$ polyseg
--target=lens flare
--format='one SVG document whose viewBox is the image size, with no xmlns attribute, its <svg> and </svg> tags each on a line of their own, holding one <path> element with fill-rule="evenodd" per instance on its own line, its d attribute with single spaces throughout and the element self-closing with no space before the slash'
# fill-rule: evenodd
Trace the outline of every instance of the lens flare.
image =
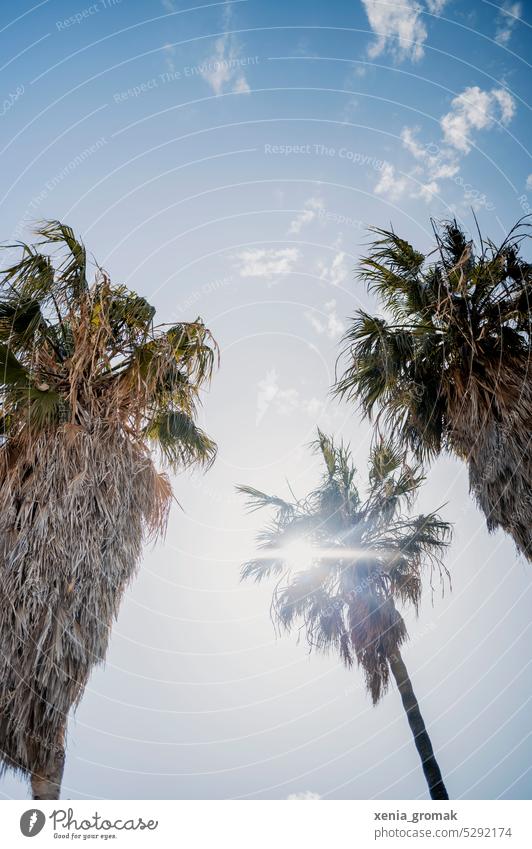
<svg viewBox="0 0 532 849">
<path fill-rule="evenodd" d="M 317 550 L 310 540 L 304 538 L 300 538 L 289 542 L 281 548 L 282 556 L 288 567 L 296 569 L 303 569 L 311 564 L 317 555 Z"/>
</svg>

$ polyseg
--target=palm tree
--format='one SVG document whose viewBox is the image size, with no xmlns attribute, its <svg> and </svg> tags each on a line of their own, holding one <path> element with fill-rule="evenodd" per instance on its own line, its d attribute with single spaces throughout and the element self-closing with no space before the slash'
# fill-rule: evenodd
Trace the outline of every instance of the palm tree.
<svg viewBox="0 0 532 849">
<path fill-rule="evenodd" d="M 277 579 L 272 606 L 275 621 L 288 630 L 296 626 L 303 629 L 310 648 L 324 651 L 335 650 L 347 667 L 352 667 L 355 658 L 364 671 L 366 685 L 375 705 L 387 690 L 391 673 L 398 687 L 432 799 L 448 799 L 447 793 L 400 650 L 407 637 L 406 625 L 395 603 L 411 603 L 417 611 L 422 591 L 422 570 L 426 564 L 444 580 L 446 572 L 440 559 L 450 534 L 450 528 L 436 513 L 411 517 L 404 512 L 412 503 L 423 479 L 418 468 L 406 466 L 400 453 L 389 443 L 382 441 L 372 449 L 369 467 L 369 482 L 365 498 L 361 497 L 355 483 L 355 471 L 349 448 L 318 431 L 318 439 L 314 446 L 321 456 L 325 468 L 321 485 L 303 500 L 286 501 L 246 486 L 238 487 L 247 497 L 250 509 L 271 508 L 275 517 L 260 536 L 259 556 L 243 565 L 242 576 L 258 581 L 274 575 Z"/>
<path fill-rule="evenodd" d="M 532 454 L 530 436 L 532 420 L 531 329 L 532 266 L 519 256 L 520 242 L 529 236 L 526 223 L 520 221 L 500 246 L 480 240 L 478 252 L 454 220 L 435 230 L 436 250 L 427 256 L 392 232 L 379 229 L 368 256 L 361 261 L 361 277 L 378 296 L 384 314 L 371 315 L 359 309 L 345 337 L 347 366 L 335 388 L 336 392 L 358 403 L 366 416 L 375 418 L 403 448 L 412 450 L 418 459 L 429 461 L 446 449 L 468 464 L 470 488 L 485 516 L 489 530 L 500 527 L 512 536 L 519 551 L 532 561 Z"/>
<path fill-rule="evenodd" d="M 123 593 L 138 566 L 143 540 L 163 532 L 173 494 L 169 477 L 156 469 L 157 458 L 172 470 L 192 464 L 208 464 L 214 459 L 215 445 L 195 422 L 200 389 L 209 381 L 215 364 L 216 346 L 202 322 L 154 325 L 155 310 L 147 301 L 122 285 L 113 285 L 106 272 L 97 266 L 93 282 L 88 283 L 86 249 L 70 228 L 56 221 L 45 223 L 36 233 L 42 239 L 34 247 L 22 243 L 20 261 L 3 271 L 0 287 L 0 628 L 0 766 L 30 775 L 34 799 L 58 799 L 64 763 L 66 718 L 71 708 L 79 702 L 93 666 L 104 659 L 112 623 Z"/>
</svg>

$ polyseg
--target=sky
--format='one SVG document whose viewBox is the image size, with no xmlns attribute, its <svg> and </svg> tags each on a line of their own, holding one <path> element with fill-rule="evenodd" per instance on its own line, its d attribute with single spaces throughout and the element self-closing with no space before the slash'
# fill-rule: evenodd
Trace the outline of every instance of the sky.
<svg viewBox="0 0 532 849">
<path fill-rule="evenodd" d="M 398 694 L 392 688 L 374 709 L 358 670 L 346 671 L 335 656 L 310 655 L 302 639 L 275 633 L 269 615 L 271 586 L 240 583 L 239 569 L 265 516 L 247 514 L 234 486 L 243 483 L 288 497 L 288 481 L 299 496 L 318 483 L 319 470 L 307 447 L 318 427 L 349 440 L 361 476 L 365 474 L 371 432 L 354 407 L 334 401 L 329 395 L 342 335 L 356 309 L 377 309 L 355 272 L 369 241 L 368 226 L 390 227 L 425 251 L 432 247 L 432 221 L 455 217 L 470 232 L 477 226 L 496 242 L 532 207 L 529 89 L 532 3 L 482 0 L 406 0 L 178 2 L 24 0 L 0 6 L 0 239 L 29 241 L 35 220 L 56 217 L 70 224 L 116 283 L 125 283 L 149 299 L 163 321 L 204 319 L 220 344 L 221 365 L 205 398 L 199 420 L 220 446 L 217 461 L 208 474 L 190 473 L 174 479 L 177 498 L 165 540 L 146 549 L 138 576 L 125 595 L 105 665 L 95 670 L 69 730 L 64 798 L 425 799 L 426 787 Z M 530 619 L 532 571 L 501 532 L 490 535 L 468 492 L 467 469 L 445 456 L 429 470 L 418 511 L 437 509 L 454 525 L 454 542 L 445 559 L 453 580 L 444 596 L 427 586 L 419 618 L 407 612 L 410 635 L 404 654 L 451 798 L 531 798 L 532 782 Z M 0 781 L 1 798 L 26 798 L 26 784 L 9 776 Z"/>
</svg>

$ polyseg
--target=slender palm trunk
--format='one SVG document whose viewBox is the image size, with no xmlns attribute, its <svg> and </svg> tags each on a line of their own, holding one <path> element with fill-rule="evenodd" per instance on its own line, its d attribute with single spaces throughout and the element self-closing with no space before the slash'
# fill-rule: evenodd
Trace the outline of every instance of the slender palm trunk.
<svg viewBox="0 0 532 849">
<path fill-rule="evenodd" d="M 422 717 L 417 699 L 414 693 L 411 681 L 399 650 L 389 658 L 390 667 L 400 693 L 402 701 L 414 739 L 415 744 L 422 763 L 423 770 L 429 789 L 431 799 L 445 800 L 449 799 L 442 777 L 440 769 L 434 754 L 433 748 Z"/>
<path fill-rule="evenodd" d="M 60 798 L 61 785 L 65 761 L 65 751 L 64 744 L 65 726 L 63 726 L 57 745 L 53 755 L 45 766 L 34 771 L 31 776 L 32 799 L 36 800 L 55 800 Z"/>
</svg>

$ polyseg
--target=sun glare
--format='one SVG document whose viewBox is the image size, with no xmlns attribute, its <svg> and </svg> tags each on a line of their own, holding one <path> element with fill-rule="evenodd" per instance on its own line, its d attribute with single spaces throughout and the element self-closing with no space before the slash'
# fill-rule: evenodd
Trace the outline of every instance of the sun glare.
<svg viewBox="0 0 532 849">
<path fill-rule="evenodd" d="M 317 553 L 316 549 L 313 545 L 310 540 L 303 538 L 299 538 L 283 546 L 282 550 L 283 558 L 288 566 L 295 569 L 302 569 L 310 565 L 315 558 Z"/>
</svg>

